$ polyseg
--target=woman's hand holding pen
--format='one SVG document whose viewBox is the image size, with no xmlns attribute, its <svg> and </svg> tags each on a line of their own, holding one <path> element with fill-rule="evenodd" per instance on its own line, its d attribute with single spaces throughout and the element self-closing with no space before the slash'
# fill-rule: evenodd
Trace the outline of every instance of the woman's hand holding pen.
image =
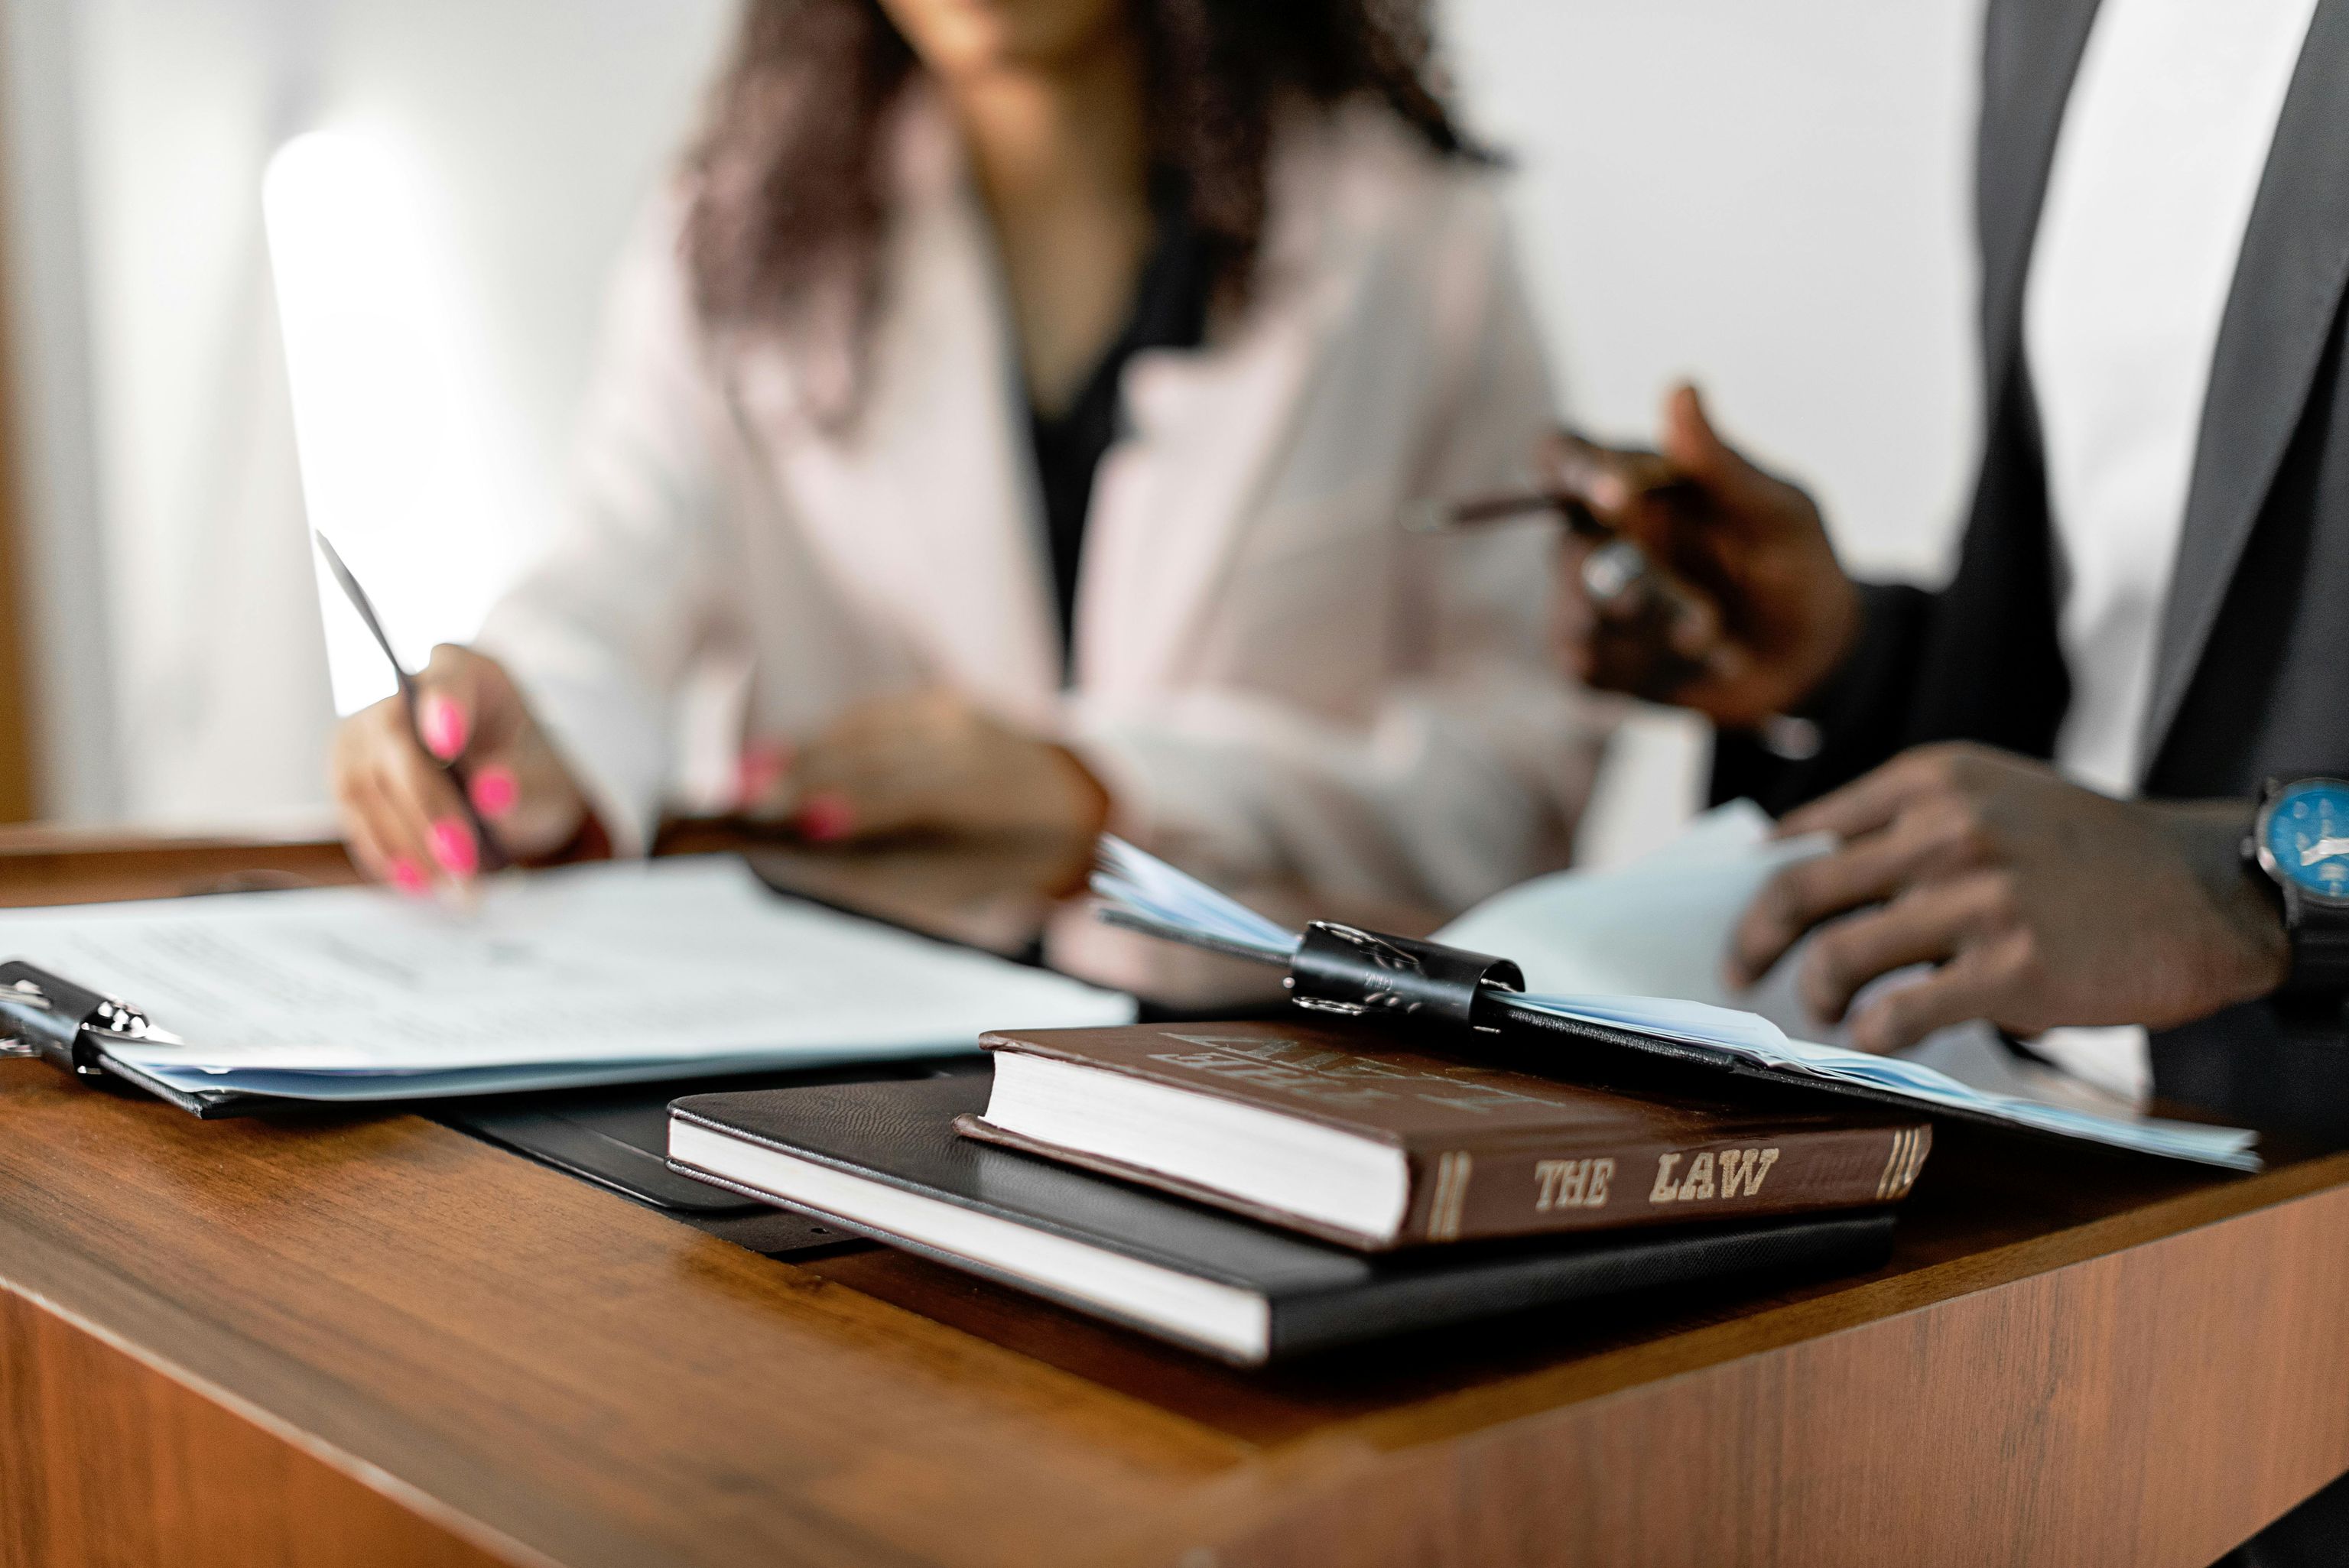
<svg viewBox="0 0 2349 1568">
<path fill-rule="evenodd" d="M 1091 863 L 1092 846 L 1110 817 L 1111 797 L 1089 769 L 1065 747 L 1016 729 L 949 688 L 937 687 L 865 701 L 845 712 L 815 738 L 795 747 L 754 746 L 746 752 L 740 789 L 745 816 L 789 825 L 812 842 L 840 842 L 921 831 L 963 836 L 1023 839 L 1046 845 L 1067 861 L 1070 885 L 1080 883 Z"/>
<path fill-rule="evenodd" d="M 1586 508 L 1602 529 L 1637 544 L 1663 583 L 1643 591 L 1606 593 L 1607 540 L 1569 533 L 1562 562 L 1556 635 L 1566 666 L 1588 685 L 1696 709 L 1727 728 L 1751 728 L 1794 710 L 1842 663 L 1857 634 L 1859 617 L 1857 591 L 1836 560 L 1816 505 L 1801 490 L 1754 467 L 1713 431 L 1695 389 L 1682 385 L 1666 397 L 1660 454 L 1607 449 L 1563 433 L 1547 441 L 1537 460 L 1543 485 Z"/>
<path fill-rule="evenodd" d="M 412 727 L 403 697 L 394 696 L 357 713 L 340 725 L 333 743 L 332 779 L 346 841 L 365 873 L 419 894 L 435 882 L 465 883 L 478 872 L 484 857 L 459 799 L 450 764 L 462 762 L 474 805 L 510 856 L 541 858 L 572 841 L 589 811 L 585 796 L 502 665 L 462 646 L 441 645 L 416 683 L 419 708 Z"/>
</svg>

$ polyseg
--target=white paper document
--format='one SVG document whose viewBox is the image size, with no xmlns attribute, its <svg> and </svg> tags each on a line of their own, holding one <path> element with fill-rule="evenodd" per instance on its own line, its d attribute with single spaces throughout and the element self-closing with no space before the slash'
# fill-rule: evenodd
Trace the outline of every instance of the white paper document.
<svg viewBox="0 0 2349 1568">
<path fill-rule="evenodd" d="M 974 1049 L 988 1028 L 1116 1026 L 1136 1016 L 1132 998 L 772 893 L 732 856 L 591 865 L 490 880 L 473 908 L 457 909 L 366 888 L 338 888 L 0 913 L 0 956 L 21 959 L 138 1008 L 181 1043 L 109 1046 L 110 1054 L 185 1091 L 236 1089 L 320 1099 L 369 1099 L 666 1078 Z"/>
<path fill-rule="evenodd" d="M 1722 968 L 1736 923 L 1767 881 L 1781 868 L 1831 849 L 1827 834 L 1774 841 L 1769 817 L 1751 801 L 1737 801 L 1702 815 L 1675 839 L 1638 860 L 1608 871 L 1557 872 L 1504 890 L 1436 933 L 1438 942 L 1516 959 L 1534 991 L 1558 994 L 1644 995 L 1750 1008 L 1749 999 L 1729 993 Z"/>
<path fill-rule="evenodd" d="M 1752 993 L 1730 994 L 1721 970 L 1732 931 L 1750 900 L 1780 867 L 1830 847 L 1823 836 L 1776 841 L 1760 809 L 1742 800 L 1702 816 L 1675 841 L 1619 870 L 1557 872 L 1503 892 L 1436 933 L 1433 940 L 1516 962 L 1528 982 L 1523 1005 L 1556 1015 L 1719 1048 L 1778 1071 L 1889 1091 L 1928 1108 L 1959 1110 L 2070 1137 L 2237 1169 L 2259 1169 L 2253 1132 L 2143 1117 L 2116 1096 L 2017 1061 L 1985 1025 L 1941 1033 L 1905 1057 L 1881 1057 L 1802 1037 L 1827 1032 L 1799 1007 L 1788 961 Z M 1130 846 L 1109 841 L 1094 888 L 1107 901 L 1162 928 L 1197 933 L 1226 947 L 1286 964 L 1299 936 Z"/>
</svg>

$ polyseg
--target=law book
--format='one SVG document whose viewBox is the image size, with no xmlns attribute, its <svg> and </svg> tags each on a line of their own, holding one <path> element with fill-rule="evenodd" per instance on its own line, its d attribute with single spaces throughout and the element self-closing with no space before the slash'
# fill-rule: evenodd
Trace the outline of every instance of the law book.
<svg viewBox="0 0 2349 1568">
<path fill-rule="evenodd" d="M 1682 1290 L 1710 1307 L 1728 1290 L 1792 1276 L 1820 1277 L 1876 1267 L 1889 1253 L 1894 1220 L 1885 1209 L 1632 1234 L 1549 1238 L 1374 1255 L 1330 1244 L 1119 1181 L 956 1134 L 954 1121 L 987 1105 L 988 1076 L 964 1074 L 913 1080 L 808 1085 L 681 1099 L 671 1106 L 669 1156 L 672 1169 L 748 1196 L 815 1214 L 846 1229 L 1237 1365 L 1248 1366 L 1413 1331 L 1435 1330 L 1535 1308 L 1553 1312 L 1626 1292 L 1654 1291 L 1668 1304 Z"/>
<path fill-rule="evenodd" d="M 1001 1031 L 981 1037 L 996 1065 L 987 1109 L 957 1124 L 960 1132 L 1155 1187 L 1361 1250 L 1852 1209 L 1892 1203 L 1908 1195 L 1931 1146 L 1930 1123 L 1863 1107 L 1752 1105 L 1585 1085 L 1402 1046 L 1362 1026 L 1330 1026 L 1297 1021 Z"/>
</svg>

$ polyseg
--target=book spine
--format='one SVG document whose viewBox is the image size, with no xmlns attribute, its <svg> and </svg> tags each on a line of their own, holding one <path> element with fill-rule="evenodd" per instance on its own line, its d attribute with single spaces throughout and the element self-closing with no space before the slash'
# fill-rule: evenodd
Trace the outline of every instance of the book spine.
<svg viewBox="0 0 2349 1568">
<path fill-rule="evenodd" d="M 1809 1132 L 1768 1139 L 1625 1148 L 1610 1152 L 1521 1148 L 1413 1150 L 1413 1193 L 1401 1242 L 1448 1242 L 1860 1207 L 1899 1201 L 1911 1189 L 1931 1144 L 1930 1127 L 1921 1123 L 1908 1127 Z"/>
</svg>

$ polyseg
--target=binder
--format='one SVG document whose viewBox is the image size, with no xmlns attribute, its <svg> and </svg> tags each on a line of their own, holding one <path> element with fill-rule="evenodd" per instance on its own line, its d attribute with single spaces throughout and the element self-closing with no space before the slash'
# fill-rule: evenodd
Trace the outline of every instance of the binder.
<svg viewBox="0 0 2349 1568">
<path fill-rule="evenodd" d="M 1522 1004 L 1525 978 L 1514 960 L 1327 921 L 1308 922 L 1282 983 L 1292 1005 L 1303 1010 L 1376 1022 L 1455 1049 L 1500 1048 L 1519 1054 L 1564 1040 L 1612 1056 L 1613 1066 L 1725 1074 L 1771 1093 L 1819 1093 L 1917 1114 L 1920 1102 L 1907 1095 L 1872 1086 L 1788 1074 L 1721 1047 L 1578 1019 Z M 1098 912 L 1104 923 L 1258 964 L 1272 962 L 1263 951 L 1108 903 Z M 2073 1141 L 2064 1136 L 1962 1107 L 1922 1108 L 1930 1115 L 2057 1142 Z M 1599 1065 L 1588 1054 L 1574 1066 L 1578 1072 Z M 1549 1057 L 1553 1071 L 1567 1064 Z"/>
</svg>

